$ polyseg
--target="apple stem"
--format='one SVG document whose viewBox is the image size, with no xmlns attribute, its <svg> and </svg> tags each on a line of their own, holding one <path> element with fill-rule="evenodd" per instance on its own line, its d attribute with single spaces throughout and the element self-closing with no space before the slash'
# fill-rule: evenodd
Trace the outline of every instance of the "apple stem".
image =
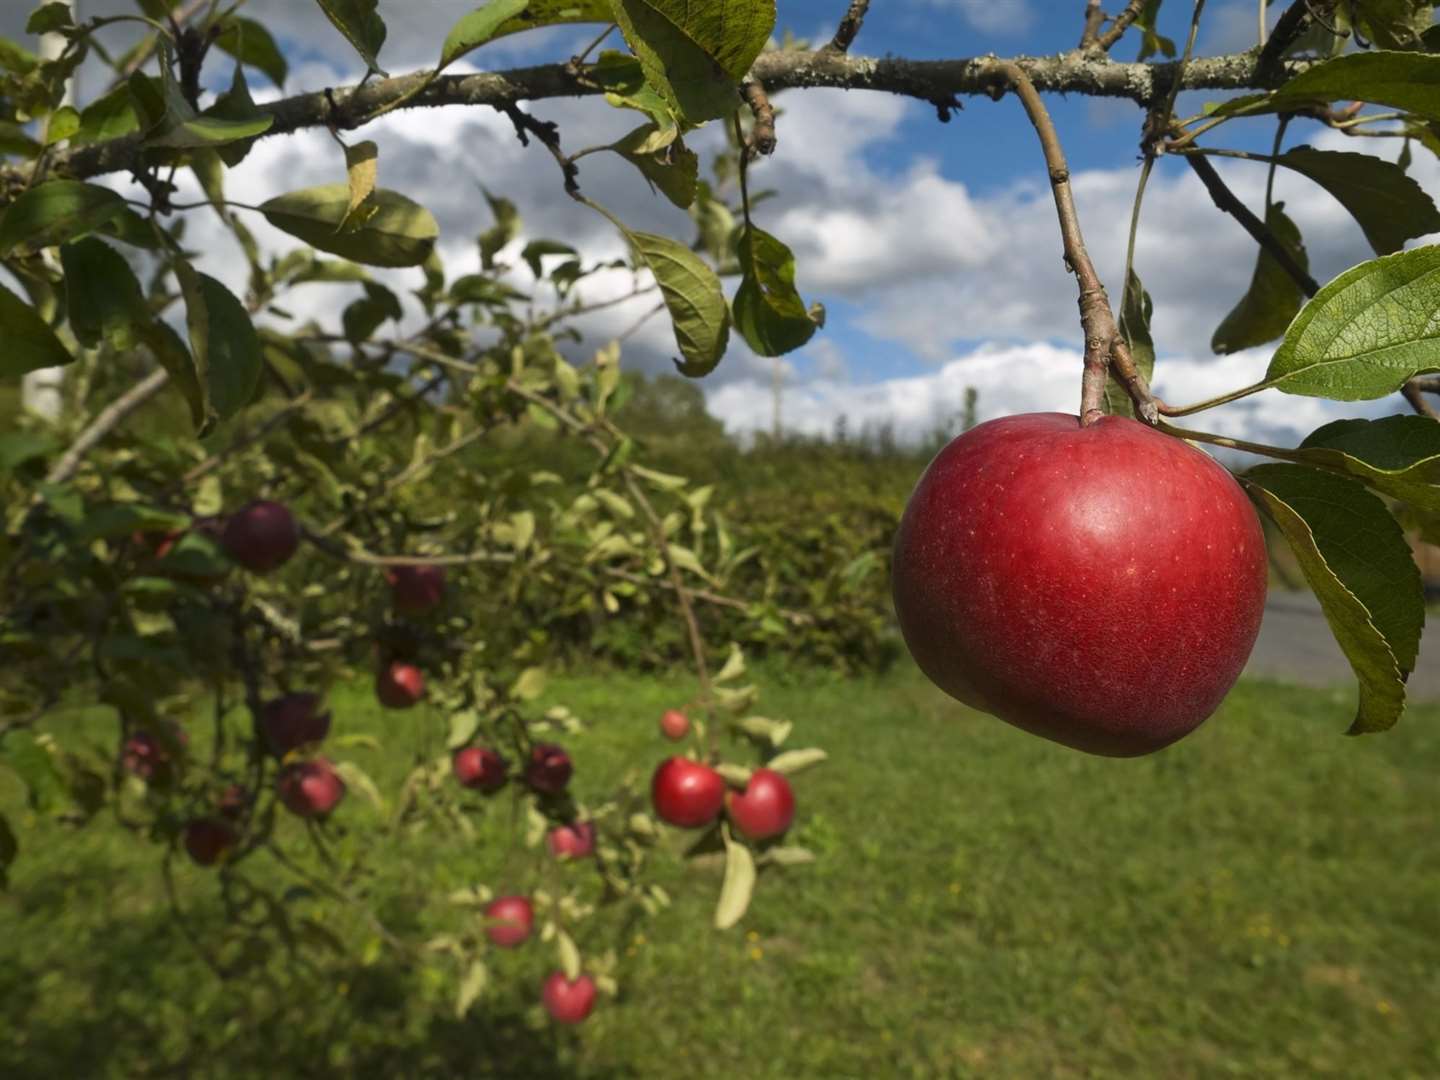
<svg viewBox="0 0 1440 1080">
<path fill-rule="evenodd" d="M 1085 339 L 1080 422 L 1085 427 L 1104 416 L 1104 394 L 1111 363 L 1135 401 L 1142 417 L 1152 425 L 1158 418 L 1158 411 L 1145 379 L 1135 366 L 1119 330 L 1108 297 L 1086 249 L 1073 197 L 1067 161 L 1049 113 L 1029 77 L 1019 65 L 1010 61 L 997 61 L 992 72 L 1015 92 L 1037 133 L 1045 158 L 1060 227 L 1066 265 L 1077 277 L 1080 317 Z M 995 97 L 1004 93 L 998 86 Z"/>
</svg>

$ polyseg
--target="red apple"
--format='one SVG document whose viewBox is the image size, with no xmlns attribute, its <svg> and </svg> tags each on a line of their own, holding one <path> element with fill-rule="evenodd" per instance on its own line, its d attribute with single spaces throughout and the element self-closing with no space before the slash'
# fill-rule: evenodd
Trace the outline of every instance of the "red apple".
<svg viewBox="0 0 1440 1080">
<path fill-rule="evenodd" d="M 376 686 L 377 698 L 384 707 L 392 709 L 406 709 L 412 707 L 424 696 L 425 677 L 418 667 L 401 661 L 395 661 L 383 666 L 377 677 Z"/>
<path fill-rule="evenodd" d="M 557 826 L 548 833 L 547 845 L 552 856 L 558 859 L 575 859 L 588 857 L 594 853 L 596 842 L 596 828 L 593 822 L 586 821 Z"/>
<path fill-rule="evenodd" d="M 717 817 L 722 807 L 725 788 L 724 781 L 718 772 L 706 765 L 680 756 L 672 756 L 660 764 L 653 775 L 651 788 L 652 802 L 657 815 L 663 820 L 681 827 L 694 828 L 707 825 Z"/>
<path fill-rule="evenodd" d="M 573 765 L 567 752 L 556 744 L 538 743 L 533 746 L 525 770 L 525 778 L 531 788 L 543 794 L 559 794 L 568 786 L 573 770 Z"/>
<path fill-rule="evenodd" d="M 251 801 L 248 791 L 241 784 L 229 784 L 221 794 L 217 807 L 219 814 L 226 819 L 233 821 L 241 819 L 249 808 Z"/>
<path fill-rule="evenodd" d="M 162 559 L 173 549 L 181 537 L 185 535 L 185 530 L 169 530 L 141 531 L 137 530 L 131 536 L 132 544 L 147 549 L 150 557 L 157 560 Z"/>
<path fill-rule="evenodd" d="M 163 787 L 173 779 L 176 751 L 182 751 L 188 741 L 188 734 L 174 722 L 166 722 L 169 735 L 168 741 L 155 733 L 144 729 L 136 729 L 127 736 L 121 748 L 121 763 L 126 770 L 148 783 Z"/>
<path fill-rule="evenodd" d="M 529 899 L 523 896 L 513 895 L 499 897 L 486 906 L 484 912 L 489 924 L 486 930 L 487 936 L 492 943 L 505 948 L 513 948 L 526 941 L 532 932 L 534 917 L 533 907 Z"/>
<path fill-rule="evenodd" d="M 485 794 L 493 794 L 505 784 L 507 777 L 507 764 L 499 753 L 490 748 L 469 746 L 461 748 L 453 756 L 453 769 L 458 782 L 464 787 L 478 790 Z"/>
<path fill-rule="evenodd" d="M 240 509 L 228 519 L 221 534 L 221 542 L 228 555 L 241 566 L 258 573 L 267 573 L 276 569 L 289 560 L 298 549 L 300 538 L 299 524 L 285 505 L 275 501 L 257 500 Z"/>
<path fill-rule="evenodd" d="M 402 614 L 414 616 L 426 614 L 441 603 L 445 594 L 446 574 L 444 566 L 424 565 L 399 565 L 386 568 L 385 577 L 392 590 L 392 600 L 395 610 Z"/>
<path fill-rule="evenodd" d="M 690 722 L 686 714 L 679 710 L 671 709 L 664 712 L 660 720 L 660 727 L 663 734 L 666 738 L 675 741 L 683 739 L 688 733 L 690 729 Z"/>
<path fill-rule="evenodd" d="M 794 818 L 795 802 L 791 786 L 784 775 L 772 769 L 760 768 L 753 772 L 742 795 L 728 790 L 725 799 L 728 817 L 744 835 L 753 840 L 764 840 L 783 834 L 789 827 Z"/>
<path fill-rule="evenodd" d="M 276 757 L 281 757 L 298 748 L 323 741 L 329 733 L 331 714 L 323 709 L 321 695 L 311 692 L 292 692 L 267 702 L 262 708 L 259 725 L 267 746 Z"/>
<path fill-rule="evenodd" d="M 329 814 L 346 794 L 345 784 L 327 759 L 317 758 L 293 763 L 282 770 L 277 780 L 277 790 L 281 801 L 289 811 L 301 817 L 320 817 Z"/>
<path fill-rule="evenodd" d="M 1206 454 L 1128 418 L 1108 417 L 1082 429 L 1076 417 L 1051 413 L 1013 416 L 984 423 L 953 440 L 928 466 L 906 506 L 895 540 L 892 580 L 895 605 L 905 640 L 920 669 L 947 694 L 1023 729 L 1092 754 L 1134 756 L 1157 750 L 1186 735 L 1213 713 L 1242 670 L 1258 633 L 1266 593 L 1267 555 L 1259 520 L 1236 480 Z"/>
<path fill-rule="evenodd" d="M 184 846 L 193 861 L 202 866 L 211 866 L 221 859 L 224 854 L 235 845 L 237 838 L 231 827 L 223 822 L 208 818 L 193 820 L 186 825 L 183 837 Z"/>
<path fill-rule="evenodd" d="M 563 972 L 557 971 L 550 975 L 544 983 L 542 996 L 545 1008 L 551 1017 L 558 1022 L 566 1024 L 577 1024 L 586 1019 L 593 1009 L 596 995 L 596 987 L 590 976 L 583 974 L 573 981 L 566 978 Z"/>
</svg>

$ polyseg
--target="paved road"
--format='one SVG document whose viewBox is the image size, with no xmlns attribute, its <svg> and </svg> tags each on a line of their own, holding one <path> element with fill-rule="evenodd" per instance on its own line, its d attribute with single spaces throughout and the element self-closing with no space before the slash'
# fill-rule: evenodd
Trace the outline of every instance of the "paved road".
<svg viewBox="0 0 1440 1080">
<path fill-rule="evenodd" d="M 1354 678 L 1347 662 L 1335 642 L 1317 602 L 1311 593 L 1289 593 L 1271 592 L 1259 638 L 1245 674 L 1273 678 L 1293 683 L 1321 687 L 1346 684 Z M 1418 663 L 1407 684 L 1409 698 L 1440 700 L 1440 620 L 1432 619 L 1422 640 Z"/>
</svg>

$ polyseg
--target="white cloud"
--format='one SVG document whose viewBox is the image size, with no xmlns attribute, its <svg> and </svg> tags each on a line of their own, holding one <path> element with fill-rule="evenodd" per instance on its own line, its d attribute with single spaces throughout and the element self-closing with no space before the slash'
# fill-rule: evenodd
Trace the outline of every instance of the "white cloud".
<svg viewBox="0 0 1440 1080">
<path fill-rule="evenodd" d="M 1028 29 L 1034 24 L 1036 14 L 1028 0 L 928 0 L 931 6 L 956 10 L 971 27 L 983 33 L 1008 34 L 1018 33 Z"/>
</svg>

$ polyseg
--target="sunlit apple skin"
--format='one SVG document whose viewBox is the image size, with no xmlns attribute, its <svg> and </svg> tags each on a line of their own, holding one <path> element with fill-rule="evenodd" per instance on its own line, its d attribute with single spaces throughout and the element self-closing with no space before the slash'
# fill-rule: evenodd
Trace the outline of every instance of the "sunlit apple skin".
<svg viewBox="0 0 1440 1080">
<path fill-rule="evenodd" d="M 533 927 L 534 915 L 533 906 L 528 898 L 519 895 L 499 897 L 486 906 L 484 913 L 489 924 L 486 929 L 487 938 L 493 943 L 503 948 L 515 948 L 529 938 Z"/>
<path fill-rule="evenodd" d="M 673 741 L 679 741 L 687 735 L 690 729 L 690 722 L 686 714 L 679 710 L 671 709 L 666 711 L 661 715 L 660 726 L 663 735 Z"/>
<path fill-rule="evenodd" d="M 578 1024 L 589 1016 L 593 1008 L 596 996 L 596 985 L 589 975 L 582 974 L 574 981 L 568 980 L 563 973 L 556 971 L 549 976 L 543 986 L 542 996 L 545 1009 L 555 1021 L 566 1024 Z"/>
<path fill-rule="evenodd" d="M 232 828 L 223 822 L 208 818 L 194 820 L 188 823 L 184 831 L 183 840 L 187 852 L 196 864 L 207 867 L 214 865 L 236 843 L 236 835 Z"/>
<path fill-rule="evenodd" d="M 795 814 L 795 801 L 793 791 L 786 777 L 776 770 L 761 768 L 754 771 L 743 794 L 727 790 L 725 799 L 727 815 L 739 830 L 747 837 L 753 840 L 769 839 L 783 834 L 790 826 Z"/>
<path fill-rule="evenodd" d="M 400 565 L 386 568 L 385 577 L 392 590 L 392 602 L 395 609 L 402 614 L 416 616 L 428 613 L 441 603 L 445 595 L 446 573 L 443 566 L 425 565 Z"/>
<path fill-rule="evenodd" d="M 708 766 L 681 756 L 674 756 L 661 763 L 653 774 L 651 787 L 652 803 L 657 815 L 666 822 L 684 828 L 697 828 L 708 824 L 718 816 L 723 804 L 725 784 L 720 774 Z"/>
<path fill-rule="evenodd" d="M 477 790 L 484 794 L 492 794 L 504 786 L 507 778 L 507 764 L 499 753 L 490 748 L 470 746 L 457 750 L 452 760 L 453 770 L 458 782 L 464 787 Z"/>
<path fill-rule="evenodd" d="M 323 741 L 329 733 L 331 719 L 330 713 L 323 709 L 321 696 L 312 692 L 291 692 L 264 704 L 260 717 L 260 727 L 266 746 L 278 758 L 300 747 Z"/>
<path fill-rule="evenodd" d="M 1129 419 L 1109 416 L 1083 429 L 1075 416 L 1049 413 L 1013 416 L 984 423 L 953 440 L 929 465 L 908 502 L 895 539 L 892 581 L 895 606 L 906 644 L 922 671 L 949 695 L 1027 731 L 1087 752 L 1119 758 L 1151 753 L 1188 734 L 1214 712 L 1243 669 L 1258 634 L 1266 594 L 1267 558 L 1260 523 L 1243 490 L 1228 472 L 1199 450 Z"/>
<path fill-rule="evenodd" d="M 330 813 L 345 796 L 346 786 L 329 761 L 323 758 L 293 763 L 282 770 L 277 780 L 277 791 L 281 802 L 290 811 L 300 817 L 322 817 Z"/>
<path fill-rule="evenodd" d="M 597 833 L 594 823 L 588 821 L 554 827 L 547 835 L 547 845 L 551 855 L 558 859 L 577 859 L 591 856 L 595 850 Z"/>
<path fill-rule="evenodd" d="M 377 698 L 384 707 L 392 709 L 407 709 L 413 707 L 424 695 L 424 675 L 418 667 L 398 660 L 382 667 L 377 677 L 376 686 Z"/>
<path fill-rule="evenodd" d="M 267 573 L 279 568 L 296 553 L 300 540 L 299 524 L 283 503 L 267 500 L 256 500 L 237 511 L 227 520 L 220 537 L 221 544 L 231 559 L 252 572 Z"/>
</svg>

